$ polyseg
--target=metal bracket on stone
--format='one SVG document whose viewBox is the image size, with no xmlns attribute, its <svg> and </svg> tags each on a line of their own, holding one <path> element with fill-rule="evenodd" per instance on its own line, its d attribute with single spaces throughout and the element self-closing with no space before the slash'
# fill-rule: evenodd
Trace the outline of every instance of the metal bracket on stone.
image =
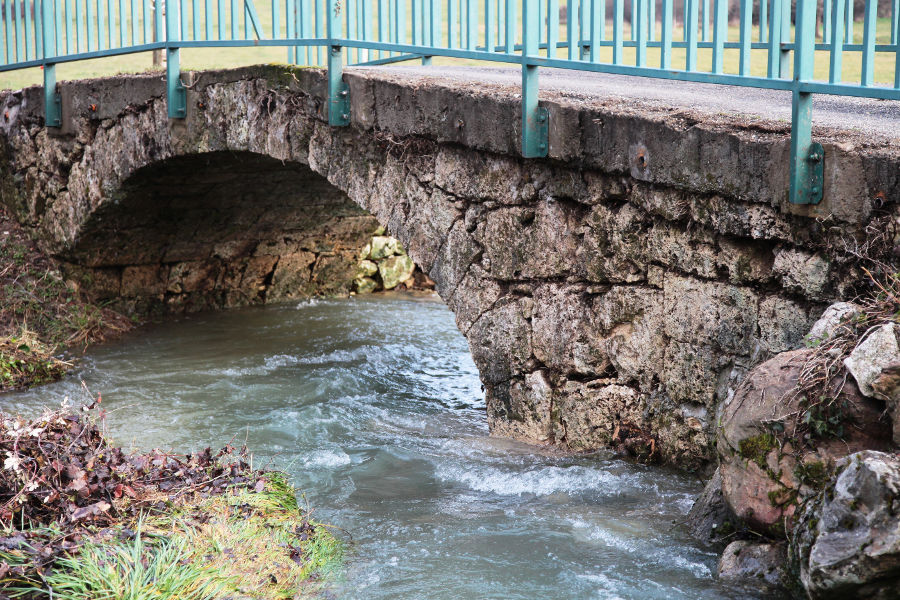
<svg viewBox="0 0 900 600">
<path fill-rule="evenodd" d="M 809 178 L 809 184 L 807 198 L 809 204 L 817 204 L 821 202 L 823 198 L 824 188 L 824 147 L 819 143 L 814 142 L 810 146 L 809 154 L 807 159 L 810 164 L 808 176 Z"/>
<path fill-rule="evenodd" d="M 343 81 L 340 81 L 334 94 L 329 99 L 329 110 L 328 114 L 329 120 L 329 124 L 335 126 L 345 126 L 350 124 L 350 93 L 349 84 Z"/>
<path fill-rule="evenodd" d="M 61 95 L 58 89 L 55 76 L 55 65 L 48 64 L 44 66 L 44 93 L 45 127 L 61 128 L 62 124 L 62 104 Z"/>
</svg>

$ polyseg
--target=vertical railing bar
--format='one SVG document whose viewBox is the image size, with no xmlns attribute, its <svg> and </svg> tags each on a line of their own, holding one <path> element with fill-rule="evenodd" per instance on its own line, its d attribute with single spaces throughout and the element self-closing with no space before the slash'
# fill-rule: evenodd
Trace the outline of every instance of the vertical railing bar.
<svg viewBox="0 0 900 600">
<path fill-rule="evenodd" d="M 363 27 L 363 38 L 366 40 L 371 40 L 373 33 L 373 9 L 372 0 L 364 0 L 363 13 L 364 22 Z M 366 59 L 371 60 L 374 55 L 372 51 L 366 49 Z"/>
<path fill-rule="evenodd" d="M 239 0 L 231 0 L 230 3 L 231 8 L 230 21 L 230 39 L 235 40 L 239 38 L 239 27 L 240 21 L 239 4 Z"/>
<path fill-rule="evenodd" d="M 143 14 L 143 21 L 144 38 L 143 40 L 145 44 L 153 41 L 152 10 L 151 11 L 152 0 L 142 0 Z M 212 12 L 208 10 L 207 15 L 207 20 Z M 210 0 L 207 0 L 207 7 Z"/>
<path fill-rule="evenodd" d="M 648 0 L 635 0 L 633 7 L 632 19 L 633 29 L 636 21 L 636 35 L 637 39 L 636 58 L 636 66 L 643 67 L 646 65 L 647 47 L 647 4 Z"/>
<path fill-rule="evenodd" d="M 139 44 L 139 22 L 138 15 L 137 0 L 131 0 L 131 34 L 132 44 Z"/>
<path fill-rule="evenodd" d="M 74 37 L 72 29 L 72 25 L 74 17 L 73 13 L 74 11 L 73 0 L 66 0 L 65 23 L 65 36 L 66 40 L 65 45 L 67 54 L 75 53 L 75 49 L 73 46 Z"/>
<path fill-rule="evenodd" d="M 688 19 L 685 25 L 685 31 L 687 47 L 686 50 L 685 71 L 696 71 L 697 67 L 697 63 L 698 9 L 698 0 L 685 0 L 688 5 Z"/>
<path fill-rule="evenodd" d="M 154 0 L 154 41 L 164 41 L 164 33 L 162 24 L 163 14 L 163 0 Z"/>
<path fill-rule="evenodd" d="M 580 51 L 578 47 L 580 28 L 578 24 L 578 8 L 577 4 L 579 0 L 567 0 L 567 32 L 568 54 L 567 56 L 569 60 L 575 60 L 579 57 Z"/>
<path fill-rule="evenodd" d="M 834 5 L 832 13 L 831 40 L 831 48 L 829 68 L 829 81 L 832 83 L 838 83 L 842 81 L 842 66 L 844 35 L 844 26 L 845 2 L 849 0 L 834 0 Z"/>
<path fill-rule="evenodd" d="M 505 22 L 505 5 L 504 0 L 496 0 L 497 30 L 496 38 L 498 47 L 503 46 L 503 41 L 506 27 Z"/>
<path fill-rule="evenodd" d="M 192 22 L 191 20 L 192 40 L 201 40 L 200 26 L 201 22 L 200 17 L 200 5 L 199 0 L 192 0 L 191 5 L 191 14 Z"/>
<path fill-rule="evenodd" d="M 378 8 L 377 12 L 378 16 L 378 41 L 383 42 L 381 43 L 387 42 L 388 30 L 388 15 L 387 0 L 378 0 Z M 385 57 L 387 53 L 383 51 L 379 51 L 378 56 L 379 59 Z"/>
<path fill-rule="evenodd" d="M 863 47 L 862 58 L 861 81 L 861 86 L 871 86 L 874 81 L 874 68 L 875 50 L 877 7 L 877 0 L 866 0 L 864 16 Z"/>
<path fill-rule="evenodd" d="M 225 39 L 227 25 L 226 24 L 226 12 L 224 9 L 224 0 L 216 0 L 216 17 L 217 23 L 216 39 L 219 40 Z"/>
<path fill-rule="evenodd" d="M 631 9 L 629 25 L 630 33 L 630 40 L 635 43 L 637 40 L 636 15 L 639 10 L 637 6 L 638 0 L 631 0 Z"/>
<path fill-rule="evenodd" d="M 518 0 L 506 0 L 506 33 L 505 37 L 506 51 L 507 54 L 513 54 L 515 51 L 516 27 L 516 9 Z"/>
<path fill-rule="evenodd" d="M 179 40 L 185 40 L 187 37 L 186 31 L 188 19 L 188 0 L 179 0 L 180 7 L 179 8 Z M 135 0 L 132 0 L 132 5 L 134 4 Z"/>
<path fill-rule="evenodd" d="M 791 67 L 791 59 L 790 50 L 785 50 L 783 44 L 790 42 L 792 24 L 791 20 L 792 4 L 792 0 L 780 0 L 781 12 L 781 19 L 780 54 L 779 58 L 780 62 L 779 72 L 781 78 L 787 78 L 788 71 Z"/>
<path fill-rule="evenodd" d="M 271 5 L 270 9 L 272 14 L 272 39 L 282 39 L 281 32 L 279 0 L 271 0 Z"/>
<path fill-rule="evenodd" d="M 495 4 L 495 0 L 485 0 L 484 4 L 485 8 L 485 49 L 489 52 L 493 52 L 495 47 L 494 30 L 494 26 L 495 16 L 494 12 Z"/>
<path fill-rule="evenodd" d="M 767 43 L 768 11 L 768 4 L 769 0 L 760 0 L 759 17 L 759 43 Z"/>
<path fill-rule="evenodd" d="M 847 0 L 846 4 L 845 19 L 845 43 L 852 44 L 854 40 L 854 6 L 855 2 Z"/>
<path fill-rule="evenodd" d="M 35 56 L 37 48 L 33 41 L 37 39 L 37 33 L 34 27 L 31 16 L 32 12 L 31 7 L 33 0 L 25 0 L 24 13 L 24 28 L 25 60 L 31 60 Z"/>
<path fill-rule="evenodd" d="M 618 65 L 623 64 L 623 58 L 624 42 L 623 38 L 624 32 L 624 0 L 614 0 L 613 29 L 613 64 Z"/>
<path fill-rule="evenodd" d="M 16 40 L 16 61 L 19 62 L 25 60 L 24 53 L 24 43 L 22 17 L 22 0 L 15 0 L 15 18 Z M 12 0 L 4 0 L 7 2 L 12 2 Z"/>
<path fill-rule="evenodd" d="M 539 50 L 541 44 L 545 43 L 545 24 L 547 23 L 546 16 L 547 7 L 546 0 L 539 0 L 538 5 L 538 26 L 539 32 L 538 36 Z"/>
<path fill-rule="evenodd" d="M 648 5 L 648 40 L 652 42 L 656 40 L 656 0 L 649 0 Z"/>
<path fill-rule="evenodd" d="M 728 6 L 729 0 L 715 0 L 714 6 L 713 23 L 713 45 L 712 72 L 716 74 L 723 74 L 724 58 L 724 45 L 727 40 L 728 28 Z"/>
<path fill-rule="evenodd" d="M 53 27 L 55 38 L 53 49 L 53 56 L 58 56 L 63 50 L 63 43 L 62 39 L 63 31 L 63 0 L 54 0 L 53 4 L 55 9 L 55 13 Z"/>
<path fill-rule="evenodd" d="M 476 49 L 478 41 L 478 10 L 475 0 L 466 0 L 467 12 L 466 16 L 467 20 L 467 39 L 467 49 L 472 50 Z"/>
<path fill-rule="evenodd" d="M 407 22 L 406 11 L 406 4 L 405 0 L 399 0 L 397 4 L 397 20 L 398 24 L 397 33 L 397 43 L 402 44 L 406 44 L 406 26 Z"/>
<path fill-rule="evenodd" d="M 831 22 L 831 15 L 833 7 L 833 0 L 823 0 L 822 11 L 822 37 L 823 43 L 827 43 L 831 38 L 830 31 L 832 23 Z"/>
<path fill-rule="evenodd" d="M 285 0 L 285 15 L 286 39 L 292 39 L 303 36 L 296 31 L 296 15 L 295 2 L 298 0 Z M 296 54 L 296 46 L 290 44 L 287 49 L 288 61 L 289 64 L 295 64 L 298 62 Z M 302 9 L 299 15 L 303 15 Z"/>
<path fill-rule="evenodd" d="M 710 22 L 709 8 L 710 0 L 702 0 L 702 42 L 709 42 L 709 20 Z"/>
<path fill-rule="evenodd" d="M 111 48 L 113 46 L 111 37 L 114 15 L 112 10 L 107 11 L 103 11 L 102 0 L 98 0 L 98 19 L 99 39 L 98 41 L 99 49 Z M 111 9 L 112 0 L 107 0 L 107 6 Z"/>
<path fill-rule="evenodd" d="M 741 0 L 740 6 L 739 25 L 740 29 L 739 34 L 740 51 L 739 52 L 739 74 L 742 76 L 750 76 L 751 62 L 752 48 L 751 50 L 752 35 L 753 0 Z"/>
<path fill-rule="evenodd" d="M 780 8 L 780 3 L 784 0 L 772 0 L 772 9 L 769 22 L 767 68 L 767 77 L 772 78 L 780 78 L 780 42 L 781 20 L 782 12 Z"/>
<path fill-rule="evenodd" d="M 413 45 L 417 45 L 421 42 L 420 37 L 418 23 L 420 17 L 419 0 L 410 0 L 411 33 L 411 40 Z"/>
<path fill-rule="evenodd" d="M 44 44 L 43 35 L 44 31 L 43 22 L 44 2 L 47 2 L 47 6 L 51 6 L 52 0 L 32 0 L 34 7 L 26 12 L 33 12 L 34 17 L 32 27 L 28 30 L 33 32 L 35 42 L 34 45 L 34 54 L 37 59 L 44 59 Z"/>
<path fill-rule="evenodd" d="M 82 43 L 84 40 L 84 14 L 82 6 L 84 4 L 83 0 L 75 0 L 76 22 L 76 32 L 75 36 L 76 40 L 75 46 L 76 46 L 75 52 L 81 52 Z"/>
<path fill-rule="evenodd" d="M 605 9 L 605 4 L 604 0 L 590 0 L 591 9 L 590 20 L 590 27 L 591 31 L 590 38 L 590 54 L 589 58 L 592 63 L 599 62 L 600 56 L 600 46 L 599 42 L 603 39 L 602 30 L 604 23 L 603 12 Z"/>
<path fill-rule="evenodd" d="M 448 47 L 452 49 L 459 47 L 459 32 L 458 21 L 459 17 L 458 12 L 458 0 L 447 0 L 447 7 L 448 33 Z"/>
<path fill-rule="evenodd" d="M 891 44 L 896 45 L 900 44 L 900 0 L 893 0 L 891 14 L 892 23 L 891 32 Z M 899 48 L 897 52 L 900 52 Z"/>
<path fill-rule="evenodd" d="M 661 51 L 660 68 L 668 70 L 672 68 L 671 62 L 674 19 L 674 0 L 662 0 L 662 13 L 661 18 L 662 22 L 661 37 Z"/>
<path fill-rule="evenodd" d="M 93 0 L 85 0 L 86 4 L 86 15 L 87 37 L 87 50 L 93 52 L 96 40 L 94 25 L 96 18 L 93 8 L 94 8 Z"/>
</svg>

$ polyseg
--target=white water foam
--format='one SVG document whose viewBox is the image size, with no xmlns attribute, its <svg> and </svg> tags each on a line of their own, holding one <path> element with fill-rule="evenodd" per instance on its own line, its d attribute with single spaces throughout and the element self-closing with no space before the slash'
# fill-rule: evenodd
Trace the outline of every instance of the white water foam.
<svg viewBox="0 0 900 600">
<path fill-rule="evenodd" d="M 461 483 L 476 491 L 493 493 L 506 496 L 523 495 L 547 496 L 556 493 L 569 493 L 596 492 L 600 490 L 610 490 L 614 495 L 618 495 L 620 489 L 627 478 L 599 470 L 580 466 L 564 467 L 551 466 L 523 472 L 507 472 L 491 468 L 470 468 L 455 465 L 438 467 L 437 474 L 441 479 Z"/>
</svg>

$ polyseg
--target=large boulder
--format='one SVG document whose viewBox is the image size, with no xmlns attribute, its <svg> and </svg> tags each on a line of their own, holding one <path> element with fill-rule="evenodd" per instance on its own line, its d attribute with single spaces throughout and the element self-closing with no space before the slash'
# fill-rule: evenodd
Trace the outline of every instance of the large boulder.
<svg viewBox="0 0 900 600">
<path fill-rule="evenodd" d="M 898 455 L 866 450 L 846 457 L 837 462 L 837 476 L 806 508 L 793 536 L 791 554 L 809 597 L 816 600 L 829 598 L 884 600 L 900 598 L 900 459 Z"/>
<path fill-rule="evenodd" d="M 851 453 L 867 449 L 888 450 L 892 447 L 890 424 L 884 414 L 884 403 L 862 395 L 852 381 L 837 377 L 830 384 L 843 387 L 837 405 L 841 408 L 828 415 L 829 419 L 839 418 L 839 422 L 824 423 L 833 434 L 813 438 L 811 423 L 824 416 L 814 411 L 807 412 L 806 399 L 794 393 L 801 372 L 815 350 L 803 349 L 780 354 L 753 369 L 739 386 L 732 397 L 723 403 L 717 438 L 723 497 L 729 508 L 750 528 L 765 535 L 782 536 L 792 528 L 797 507 L 804 497 L 811 495 L 823 486 L 835 461 Z"/>
</svg>

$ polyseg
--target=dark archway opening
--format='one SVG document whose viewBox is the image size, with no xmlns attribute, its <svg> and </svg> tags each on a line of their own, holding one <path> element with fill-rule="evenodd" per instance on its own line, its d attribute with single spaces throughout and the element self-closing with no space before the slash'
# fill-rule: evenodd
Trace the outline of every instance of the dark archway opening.
<svg viewBox="0 0 900 600">
<path fill-rule="evenodd" d="M 68 277 L 79 282 L 101 300 L 114 300 L 124 311 L 142 313 L 192 311 L 350 292 L 361 250 L 379 226 L 374 218 L 351 201 L 346 195 L 303 164 L 282 162 L 256 153 L 214 152 L 173 158 L 138 170 L 85 224 L 71 250 L 62 255 Z"/>
</svg>

